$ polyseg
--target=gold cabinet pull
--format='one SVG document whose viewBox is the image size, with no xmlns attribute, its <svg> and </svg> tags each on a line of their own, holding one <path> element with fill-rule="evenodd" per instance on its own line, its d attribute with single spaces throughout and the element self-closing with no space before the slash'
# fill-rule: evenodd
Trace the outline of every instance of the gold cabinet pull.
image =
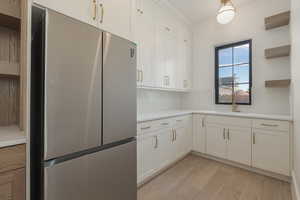
<svg viewBox="0 0 300 200">
<path fill-rule="evenodd" d="M 230 132 L 228 128 L 227 133 L 227 139 L 230 140 Z"/>
<path fill-rule="evenodd" d="M 173 130 L 172 128 L 172 142 L 176 141 L 175 140 L 174 128 Z"/>
<path fill-rule="evenodd" d="M 140 80 L 140 70 L 137 70 L 137 82 L 141 81 Z"/>
<path fill-rule="evenodd" d="M 97 16 L 97 5 L 96 0 L 93 0 L 94 9 L 93 10 L 94 14 L 93 15 L 93 20 L 96 20 Z"/>
<path fill-rule="evenodd" d="M 100 23 L 103 23 L 104 21 L 104 7 L 103 3 L 100 4 L 101 12 L 101 16 Z"/>
<path fill-rule="evenodd" d="M 141 82 L 143 82 L 143 78 L 144 78 L 143 74 L 143 70 L 141 70 Z"/>
<path fill-rule="evenodd" d="M 226 140 L 225 132 L 225 128 L 223 128 L 223 139 Z"/>
<path fill-rule="evenodd" d="M 156 150 L 158 147 L 158 136 L 155 136 L 155 146 L 154 146 Z"/>
<path fill-rule="evenodd" d="M 146 126 L 148 127 L 143 127 L 140 129 L 145 130 L 152 128 L 150 127 L 152 126 Z"/>
<path fill-rule="evenodd" d="M 268 127 L 278 127 L 280 125 L 276 124 L 269 124 L 263 123 L 260 125 Z"/>
<path fill-rule="evenodd" d="M 255 146 L 256 142 L 256 136 L 254 132 L 253 134 L 253 143 Z"/>
</svg>

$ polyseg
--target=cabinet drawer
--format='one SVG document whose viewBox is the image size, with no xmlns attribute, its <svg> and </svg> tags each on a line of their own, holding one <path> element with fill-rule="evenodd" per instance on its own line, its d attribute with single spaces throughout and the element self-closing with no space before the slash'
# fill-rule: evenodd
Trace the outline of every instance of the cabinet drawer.
<svg viewBox="0 0 300 200">
<path fill-rule="evenodd" d="M 211 124 L 219 124 L 227 126 L 245 127 L 251 127 L 251 121 L 250 119 L 242 118 L 233 117 L 217 116 L 207 116 L 206 119 L 206 123 Z"/>
<path fill-rule="evenodd" d="M 173 118 L 173 125 L 178 126 L 176 127 L 180 126 L 184 126 L 188 125 L 189 121 L 190 123 L 192 119 L 191 120 L 192 116 L 188 115 L 190 116 L 185 116 Z"/>
<path fill-rule="evenodd" d="M 23 167 L 22 169 L 10 171 L 11 172 L 0 173 L 0 199 L 3 200 L 25 200 L 25 170 Z"/>
<path fill-rule="evenodd" d="M 158 122 L 159 129 L 164 129 L 169 128 L 173 126 L 174 126 L 175 122 L 174 118 L 172 119 L 168 118 L 170 119 L 166 119 L 160 120 Z"/>
<path fill-rule="evenodd" d="M 137 126 L 138 131 L 138 135 L 139 135 L 151 132 L 159 129 L 159 125 L 158 121 L 148 121 L 150 122 L 139 123 Z"/>
<path fill-rule="evenodd" d="M 25 167 L 26 161 L 26 150 L 25 145 L 19 145 L 15 146 L 2 148 L 0 148 L 0 173 L 8 171 Z"/>
<path fill-rule="evenodd" d="M 290 129 L 290 123 L 286 121 L 282 121 L 268 120 L 253 120 L 253 128 L 260 129 L 268 130 L 283 131 L 289 131 Z"/>
</svg>

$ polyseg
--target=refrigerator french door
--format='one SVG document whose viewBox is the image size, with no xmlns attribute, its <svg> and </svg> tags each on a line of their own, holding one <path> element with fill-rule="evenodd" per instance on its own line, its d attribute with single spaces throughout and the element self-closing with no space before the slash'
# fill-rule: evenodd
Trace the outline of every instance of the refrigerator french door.
<svg viewBox="0 0 300 200">
<path fill-rule="evenodd" d="M 84 199 L 89 200 L 99 199 L 112 200 L 136 200 L 136 192 L 136 83 L 135 79 L 136 63 L 136 47 L 134 43 L 46 8 L 32 7 L 32 46 L 31 87 L 31 200 L 80 200 Z"/>
</svg>

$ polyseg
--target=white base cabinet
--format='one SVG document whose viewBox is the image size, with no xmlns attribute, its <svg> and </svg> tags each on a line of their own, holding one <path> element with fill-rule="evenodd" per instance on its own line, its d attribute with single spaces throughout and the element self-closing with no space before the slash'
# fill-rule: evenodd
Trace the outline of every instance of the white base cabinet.
<svg viewBox="0 0 300 200">
<path fill-rule="evenodd" d="M 286 121 L 265 120 L 229 117 L 195 114 L 185 116 L 147 122 L 138 124 L 138 149 L 137 153 L 138 159 L 138 183 L 142 183 L 146 179 L 152 176 L 159 171 L 190 152 L 193 151 L 241 164 L 250 168 L 263 170 L 290 177 L 291 165 L 290 122 Z"/>
<path fill-rule="evenodd" d="M 198 114 L 194 114 L 193 117 L 193 125 L 192 123 L 193 131 L 193 151 L 202 153 L 206 153 L 206 137 L 205 120 L 205 116 Z"/>
<path fill-rule="evenodd" d="M 207 147 L 207 154 L 217 157 L 221 158 L 226 159 L 227 155 L 227 141 L 225 133 L 225 128 L 221 126 L 213 125 L 207 125 L 206 129 L 207 131 L 207 141 L 206 139 Z"/>
<path fill-rule="evenodd" d="M 251 164 L 251 128 L 229 128 L 227 134 L 227 159 L 236 162 L 244 164 L 250 166 Z"/>
<path fill-rule="evenodd" d="M 159 165 L 159 151 L 160 153 L 158 146 L 158 135 L 154 133 L 152 134 L 151 134 L 143 136 L 142 137 L 139 141 L 138 139 L 139 147 L 142 148 L 137 150 L 141 151 L 142 156 L 141 159 L 141 167 L 142 177 L 146 177 L 154 173 L 155 173 L 156 169 L 158 169 Z"/>
<path fill-rule="evenodd" d="M 289 176 L 290 174 L 290 143 L 289 145 L 290 138 L 288 132 L 282 132 L 254 129 L 253 132 L 253 167 L 262 169 Z"/>
<path fill-rule="evenodd" d="M 239 118 L 212 116 L 207 116 L 205 119 L 205 128 L 203 131 L 202 124 L 201 115 L 194 114 L 193 120 L 194 134 L 194 151 L 206 154 L 252 167 L 287 176 L 290 176 L 291 164 L 290 123 L 286 121 L 266 120 Z M 205 144 L 201 143 L 201 138 L 205 137 L 203 135 L 206 137 Z M 206 152 L 203 152 L 203 146 L 206 145 Z M 205 131 L 205 134 L 200 133 Z"/>
<path fill-rule="evenodd" d="M 138 183 L 142 182 L 153 175 L 158 171 L 164 168 L 172 163 L 190 152 L 192 147 L 192 135 L 191 124 L 192 126 L 191 116 L 183 116 L 185 117 L 174 118 L 166 121 L 164 120 L 160 120 L 156 122 L 147 122 L 140 126 L 138 126 L 137 149 L 137 163 Z"/>
<path fill-rule="evenodd" d="M 169 128 L 158 133 L 158 139 L 159 153 L 158 158 L 159 156 L 159 164 L 158 169 L 159 169 L 163 168 L 171 163 L 173 159 L 172 152 L 173 149 L 171 148 L 174 146 L 172 140 L 173 135 L 171 130 Z"/>
</svg>

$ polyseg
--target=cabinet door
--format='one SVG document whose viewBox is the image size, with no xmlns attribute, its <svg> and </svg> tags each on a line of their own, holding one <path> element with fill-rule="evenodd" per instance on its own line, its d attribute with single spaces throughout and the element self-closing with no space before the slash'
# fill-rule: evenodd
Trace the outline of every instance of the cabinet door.
<svg viewBox="0 0 300 200">
<path fill-rule="evenodd" d="M 185 36 L 183 41 L 184 45 L 183 50 L 184 48 L 184 68 L 183 77 L 184 75 L 183 85 L 184 89 L 186 89 L 187 90 L 192 88 L 191 72 L 192 68 L 192 48 L 191 44 L 192 44 L 190 33 L 186 28 L 185 34 L 184 34 Z"/>
<path fill-rule="evenodd" d="M 165 74 L 167 78 L 167 88 L 176 88 L 176 84 L 177 56 L 177 44 L 176 35 L 173 30 L 167 27 L 166 37 L 166 41 L 165 68 Z"/>
<path fill-rule="evenodd" d="M 204 120 L 204 116 L 196 114 L 197 115 L 193 115 L 193 150 L 197 152 L 204 153 L 206 153 L 206 133 Z"/>
<path fill-rule="evenodd" d="M 162 169 L 162 168 L 167 166 L 168 165 L 173 161 L 172 152 L 172 130 L 171 132 L 170 128 L 159 133 L 158 138 L 159 157 L 159 168 Z"/>
<path fill-rule="evenodd" d="M 104 30 L 132 41 L 131 26 L 132 4 L 132 0 L 99 0 L 99 27 Z"/>
<path fill-rule="evenodd" d="M 159 165 L 159 157 L 158 144 L 158 136 L 156 135 L 146 135 L 145 137 L 144 135 L 141 141 L 142 157 L 142 174 L 143 179 L 144 179 L 154 174 L 157 169 L 158 169 Z"/>
<path fill-rule="evenodd" d="M 266 131 L 254 129 L 253 134 L 253 167 L 259 168 L 281 174 L 289 176 L 290 174 L 290 162 L 289 139 L 289 132 Z"/>
<path fill-rule="evenodd" d="M 178 51 L 177 50 L 176 31 L 171 28 L 167 25 L 163 23 L 162 22 L 159 26 L 158 24 L 157 33 L 157 69 L 156 75 L 157 77 L 157 83 L 158 87 L 169 88 L 176 88 L 176 71 Z"/>
<path fill-rule="evenodd" d="M 25 169 L 23 168 L 24 169 L 14 170 L 9 172 L 3 173 L 0 174 L 0 199 L 3 200 L 25 200 Z"/>
<path fill-rule="evenodd" d="M 155 87 L 155 66 L 154 68 L 155 62 L 155 17 L 153 12 L 154 8 L 153 2 L 148 0 L 141 0 L 143 7 L 138 9 L 139 11 L 136 12 L 136 23 L 135 32 L 138 50 L 138 62 L 137 67 L 139 71 L 139 75 L 140 85 L 147 87 Z"/>
<path fill-rule="evenodd" d="M 179 89 L 187 90 L 191 88 L 191 79 L 190 75 L 191 69 L 191 37 L 187 27 L 181 24 L 181 28 L 178 40 L 178 45 L 180 46 L 178 49 L 179 54 L 178 55 L 178 64 L 179 62 L 177 77 L 177 84 Z"/>
<path fill-rule="evenodd" d="M 185 135 L 184 139 L 185 143 L 185 154 L 186 154 L 192 151 L 193 147 L 193 120 L 192 116 L 190 116 L 186 118 L 185 122 L 184 126 L 185 124 Z"/>
<path fill-rule="evenodd" d="M 207 150 L 207 154 L 221 158 L 222 158 L 226 159 L 227 151 L 227 142 L 226 137 L 225 128 L 214 125 L 209 125 L 206 127 L 207 133 L 206 132 Z"/>
<path fill-rule="evenodd" d="M 156 60 L 155 69 L 156 67 L 155 74 L 155 85 L 158 87 L 163 88 L 167 87 L 167 79 L 165 70 L 166 66 L 166 42 L 166 33 L 165 27 L 159 24 L 158 24 L 156 28 L 156 53 Z"/>
<path fill-rule="evenodd" d="M 97 3 L 98 0 L 86 0 L 82 1 L 66 0 L 60 1 L 62 0 L 34 0 L 34 2 L 43 6 L 51 9 L 61 13 L 65 15 L 69 16 L 86 23 L 90 24 L 94 26 L 98 26 L 99 16 L 99 9 Z"/>
<path fill-rule="evenodd" d="M 175 154 L 175 159 L 177 159 L 183 156 L 186 152 L 187 137 L 186 133 L 186 129 L 183 125 L 182 127 L 177 127 L 175 130 L 175 139 L 174 137 L 176 149 Z"/>
<path fill-rule="evenodd" d="M 227 132 L 228 148 L 227 159 L 250 166 L 251 164 L 251 128 L 230 128 L 226 130 Z"/>
</svg>

